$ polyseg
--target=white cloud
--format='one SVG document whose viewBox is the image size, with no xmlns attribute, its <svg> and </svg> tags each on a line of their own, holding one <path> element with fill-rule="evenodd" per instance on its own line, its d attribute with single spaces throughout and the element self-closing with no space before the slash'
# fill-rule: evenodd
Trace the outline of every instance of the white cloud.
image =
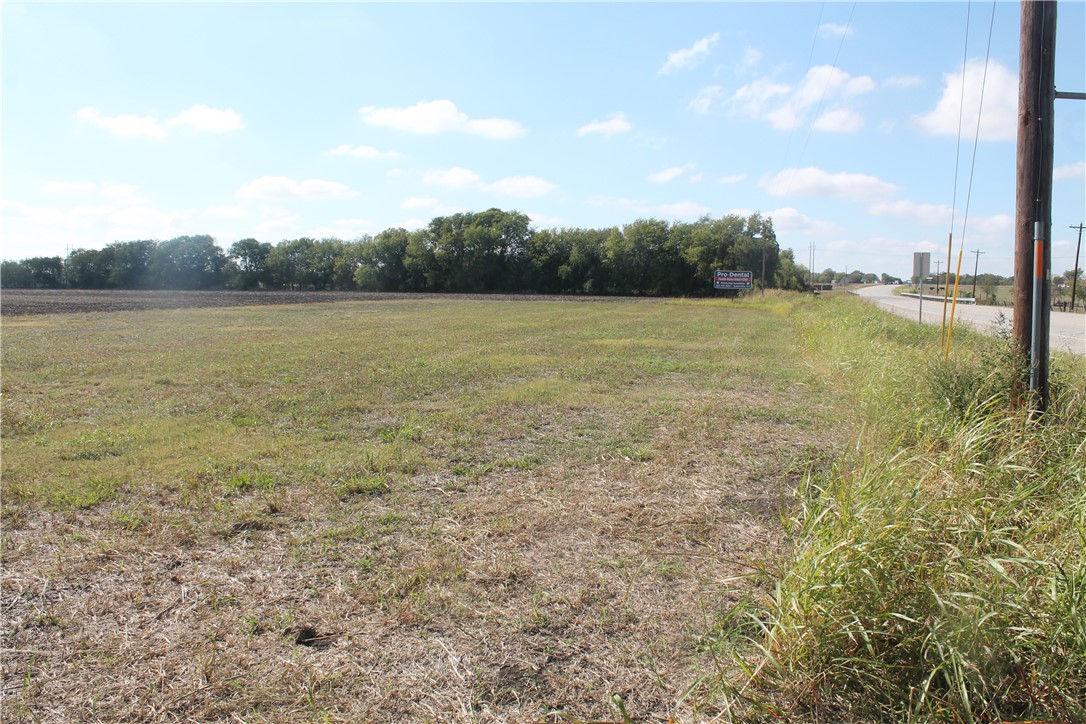
<svg viewBox="0 0 1086 724">
<path fill-rule="evenodd" d="M 535 198 L 546 194 L 555 188 L 554 184 L 538 177 L 528 176 L 505 177 L 486 186 L 487 190 L 503 195 L 512 196 L 520 198 Z"/>
<path fill-rule="evenodd" d="M 984 60 L 975 59 L 967 62 L 963 71 L 945 74 L 942 94 L 935 108 L 926 114 L 912 117 L 914 124 L 931 135 L 958 136 L 959 128 L 969 139 L 978 133 L 978 114 L 980 118 L 979 140 L 1000 141 L 1014 141 L 1017 129 L 1018 77 L 996 61 L 990 60 L 986 72 Z M 983 110 L 981 110 L 983 92 Z"/>
<path fill-rule="evenodd" d="M 681 166 L 670 167 L 649 175 L 647 180 L 657 183 L 667 183 L 673 181 L 689 171 L 693 170 L 697 164 L 692 163 L 688 163 Z"/>
<path fill-rule="evenodd" d="M 341 199 L 357 195 L 346 186 L 335 182 L 316 179 L 310 179 L 300 182 L 289 178 L 277 176 L 264 176 L 242 186 L 237 193 L 238 198 L 259 200 L 292 199 L 314 200 Z"/>
<path fill-rule="evenodd" d="M 945 225 L 949 223 L 953 215 L 951 208 L 944 204 L 924 204 L 906 200 L 877 202 L 869 206 L 868 213 L 876 216 L 886 216 L 907 219 L 930 225 Z"/>
<path fill-rule="evenodd" d="M 1056 180 L 1067 180 L 1071 179 L 1082 180 L 1086 175 L 1086 162 L 1081 161 L 1064 165 L 1054 168 L 1052 177 Z"/>
<path fill-rule="evenodd" d="M 772 176 L 763 178 L 758 185 L 773 196 L 784 196 L 788 195 L 812 197 L 837 198 L 852 200 L 864 200 L 888 196 L 896 192 L 899 187 L 869 175 L 843 172 L 832 174 L 814 167 L 785 169 Z"/>
<path fill-rule="evenodd" d="M 757 49 L 748 47 L 745 51 L 739 65 L 739 70 L 744 71 L 754 67 L 760 61 L 763 56 L 763 53 Z"/>
<path fill-rule="evenodd" d="M 452 188 L 461 189 L 477 187 L 481 180 L 479 176 L 471 170 L 459 167 L 455 167 L 450 169 L 441 171 L 435 170 L 428 171 L 424 174 L 423 182 L 429 185 L 437 185 Z"/>
<path fill-rule="evenodd" d="M 220 110 L 201 104 L 197 104 L 168 120 L 168 124 L 186 126 L 194 130 L 210 133 L 224 133 L 243 129 L 244 125 L 239 114 L 231 109 Z"/>
<path fill-rule="evenodd" d="M 77 121 L 103 129 L 117 136 L 127 138 L 143 137 L 159 140 L 166 138 L 167 134 L 157 119 L 151 116 L 141 116 L 128 115 L 106 116 L 102 114 L 94 107 L 88 106 L 79 110 L 76 115 Z"/>
<path fill-rule="evenodd" d="M 718 178 L 718 182 L 724 184 L 731 184 L 740 182 L 746 178 L 745 172 L 740 174 L 735 174 L 722 177 Z"/>
<path fill-rule="evenodd" d="M 815 120 L 813 126 L 815 130 L 834 132 L 853 132 L 862 128 L 864 124 L 863 118 L 857 113 L 849 109 L 840 108 L 828 111 Z"/>
<path fill-rule="evenodd" d="M 619 112 L 611 115 L 608 119 L 603 121 L 595 120 L 583 126 L 577 130 L 576 135 L 581 136 L 597 133 L 609 138 L 616 134 L 629 132 L 633 127 L 631 123 L 627 120 L 624 113 Z"/>
<path fill-rule="evenodd" d="M 387 127 L 418 134 L 436 134 L 452 132 L 471 134 L 497 140 L 513 139 L 524 135 L 525 129 L 516 121 L 499 118 L 472 119 L 458 109 L 452 101 L 444 100 L 422 101 L 405 108 L 380 108 L 368 106 L 359 109 L 363 122 L 369 125 Z"/>
<path fill-rule="evenodd" d="M 763 215 L 773 219 L 775 231 L 804 236 L 824 236 L 842 233 L 837 224 L 829 221 L 815 219 L 802 213 L 794 207 L 781 207 Z M 750 212 L 746 212 L 742 216 L 749 216 Z"/>
<path fill-rule="evenodd" d="M 392 151 L 381 151 L 373 147 L 364 145 L 352 146 L 348 144 L 343 144 L 327 152 L 331 155 L 349 156 L 357 158 L 372 159 L 392 159 L 400 157 L 400 153 Z"/>
<path fill-rule="evenodd" d="M 892 88 L 906 88 L 915 87 L 923 84 L 923 79 L 918 76 L 893 76 L 882 82 L 884 86 Z"/>
<path fill-rule="evenodd" d="M 837 38 L 851 36 L 854 31 L 848 26 L 835 23 L 825 23 L 819 26 L 818 31 L 822 37 L 831 38 Z"/>
<path fill-rule="evenodd" d="M 796 87 L 763 79 L 759 79 L 743 86 L 729 99 L 728 104 L 735 110 L 757 120 L 768 120 L 773 127 L 783 130 L 792 130 L 802 125 L 809 110 L 829 102 L 837 108 L 813 126 L 816 130 L 853 131 L 862 126 L 862 120 L 858 113 L 844 104 L 853 102 L 856 97 L 874 90 L 877 84 L 868 76 L 854 76 L 833 66 L 822 65 L 810 68 L 802 81 Z"/>
<path fill-rule="evenodd" d="M 712 35 L 699 39 L 689 48 L 682 49 L 669 53 L 667 60 L 658 71 L 657 75 L 664 75 L 675 71 L 688 69 L 695 66 L 708 54 L 719 39 L 719 33 L 714 32 Z"/>
<path fill-rule="evenodd" d="M 691 183 L 701 183 L 704 179 L 704 172 L 700 172 L 692 175 L 688 180 Z"/>
<path fill-rule="evenodd" d="M 711 85 L 700 90 L 698 94 L 687 106 L 699 114 L 705 114 L 709 112 L 713 106 L 721 102 L 724 97 L 724 88 L 718 85 Z"/>
</svg>

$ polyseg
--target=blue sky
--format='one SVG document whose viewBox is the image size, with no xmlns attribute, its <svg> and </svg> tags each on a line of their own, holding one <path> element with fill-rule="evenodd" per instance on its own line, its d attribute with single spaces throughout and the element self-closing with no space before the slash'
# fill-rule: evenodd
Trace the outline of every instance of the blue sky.
<svg viewBox="0 0 1086 724">
<path fill-rule="evenodd" d="M 245 236 L 269 242 L 305 236 L 351 239 L 392 227 L 419 228 L 438 215 L 496 207 L 528 213 L 536 228 L 620 226 L 643 217 L 691 221 L 703 215 L 760 212 L 773 218 L 779 243 L 805 265 L 814 244 L 814 267 L 909 275 L 914 250 L 945 259 L 948 233 L 966 251 L 962 270 L 970 272 L 978 249 L 981 272 L 1012 273 L 1019 3 L 876 3 L 514 4 L 316 3 L 40 4 L 5 2 L 3 6 L 3 147 L 0 210 L 3 259 L 17 259 L 135 239 L 209 233 L 225 248 Z M 1056 109 L 1053 269 L 1071 269 L 1077 232 L 1068 227 L 1086 220 L 1086 102 L 1060 100 Z M 1083 2 L 1059 2 L 1056 88 L 1086 91 L 1086 16 Z"/>
</svg>

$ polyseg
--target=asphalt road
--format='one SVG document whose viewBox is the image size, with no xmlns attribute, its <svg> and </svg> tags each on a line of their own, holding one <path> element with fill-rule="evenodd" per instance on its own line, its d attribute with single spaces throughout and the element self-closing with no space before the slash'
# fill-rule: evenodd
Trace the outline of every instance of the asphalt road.
<svg viewBox="0 0 1086 724">
<path fill-rule="evenodd" d="M 1086 356 L 1086 314 L 1076 314 L 1068 312 L 1051 312 L 1049 348 Z M 982 332 L 991 333 L 997 328 L 1001 318 L 1009 331 L 1013 311 L 1011 308 L 958 304 L 955 313 L 955 324 L 964 323 Z M 859 289 L 855 293 L 871 302 L 896 314 L 915 320 L 919 318 L 920 304 L 917 298 L 897 296 L 893 294 L 894 286 L 877 285 Z M 941 325 L 943 318 L 943 301 L 934 301 L 926 298 L 923 303 L 923 323 Z"/>
</svg>

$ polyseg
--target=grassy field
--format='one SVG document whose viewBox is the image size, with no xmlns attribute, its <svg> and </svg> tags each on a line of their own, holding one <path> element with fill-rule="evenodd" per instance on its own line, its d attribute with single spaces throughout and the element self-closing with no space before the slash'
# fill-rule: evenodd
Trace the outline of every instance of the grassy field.
<svg viewBox="0 0 1086 724">
<path fill-rule="evenodd" d="M 763 303 L 661 301 L 551 302 L 424 299 L 295 306 L 50 315 L 5 320 L 3 328 L 3 715 L 4 720 L 531 721 L 558 709 L 583 718 L 616 716 L 616 693 L 631 717 L 651 721 L 720 711 L 719 674 L 731 666 L 708 641 L 722 616 L 757 585 L 746 578 L 753 561 L 775 554 L 784 538 L 777 513 L 812 462 L 828 466 L 846 439 L 848 396 L 828 367 L 799 348 L 793 299 L 770 297 Z"/>
<path fill-rule="evenodd" d="M 1086 361 L 1059 355 L 1053 362 L 1053 406 L 1039 421 L 1009 405 L 1017 361 L 1004 340 L 962 331 L 949 361 L 937 355 L 939 330 L 885 314 L 848 295 L 769 296 L 740 301 L 498 301 L 431 297 L 291 306 L 30 316 L 3 322 L 2 717 L 5 721 L 630 721 L 1083 720 L 1086 708 Z"/>
</svg>

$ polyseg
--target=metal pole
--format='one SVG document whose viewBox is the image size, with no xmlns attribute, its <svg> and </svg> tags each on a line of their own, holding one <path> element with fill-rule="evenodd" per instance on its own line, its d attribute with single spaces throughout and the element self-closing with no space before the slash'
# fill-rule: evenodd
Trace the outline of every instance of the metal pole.
<svg viewBox="0 0 1086 724">
<path fill-rule="evenodd" d="M 765 278 L 766 256 L 766 240 L 763 235 L 762 244 L 762 259 L 761 282 L 761 295 L 764 296 L 765 288 Z"/>
<path fill-rule="evenodd" d="M 974 279 L 972 287 L 972 294 L 975 304 L 977 298 L 976 294 L 977 278 L 977 273 L 979 266 L 979 255 L 985 253 L 985 252 L 978 250 L 974 250 L 971 252 L 975 254 L 975 262 Z"/>
<path fill-rule="evenodd" d="M 1074 266 L 1072 281 L 1071 302 L 1070 310 L 1074 311 L 1075 300 L 1079 263 L 1079 255 L 1081 247 L 1082 234 L 1084 226 L 1081 222 L 1077 227 L 1073 226 L 1068 228 L 1078 229 L 1078 241 L 1076 245 L 1075 265 Z"/>
<path fill-rule="evenodd" d="M 1043 411 L 1044 405 L 1042 390 L 1044 381 L 1043 368 L 1043 358 L 1044 306 L 1045 256 L 1044 252 L 1043 223 L 1035 222 L 1033 295 L 1032 316 L 1030 389 L 1035 395 L 1034 402 L 1038 411 Z"/>
</svg>

